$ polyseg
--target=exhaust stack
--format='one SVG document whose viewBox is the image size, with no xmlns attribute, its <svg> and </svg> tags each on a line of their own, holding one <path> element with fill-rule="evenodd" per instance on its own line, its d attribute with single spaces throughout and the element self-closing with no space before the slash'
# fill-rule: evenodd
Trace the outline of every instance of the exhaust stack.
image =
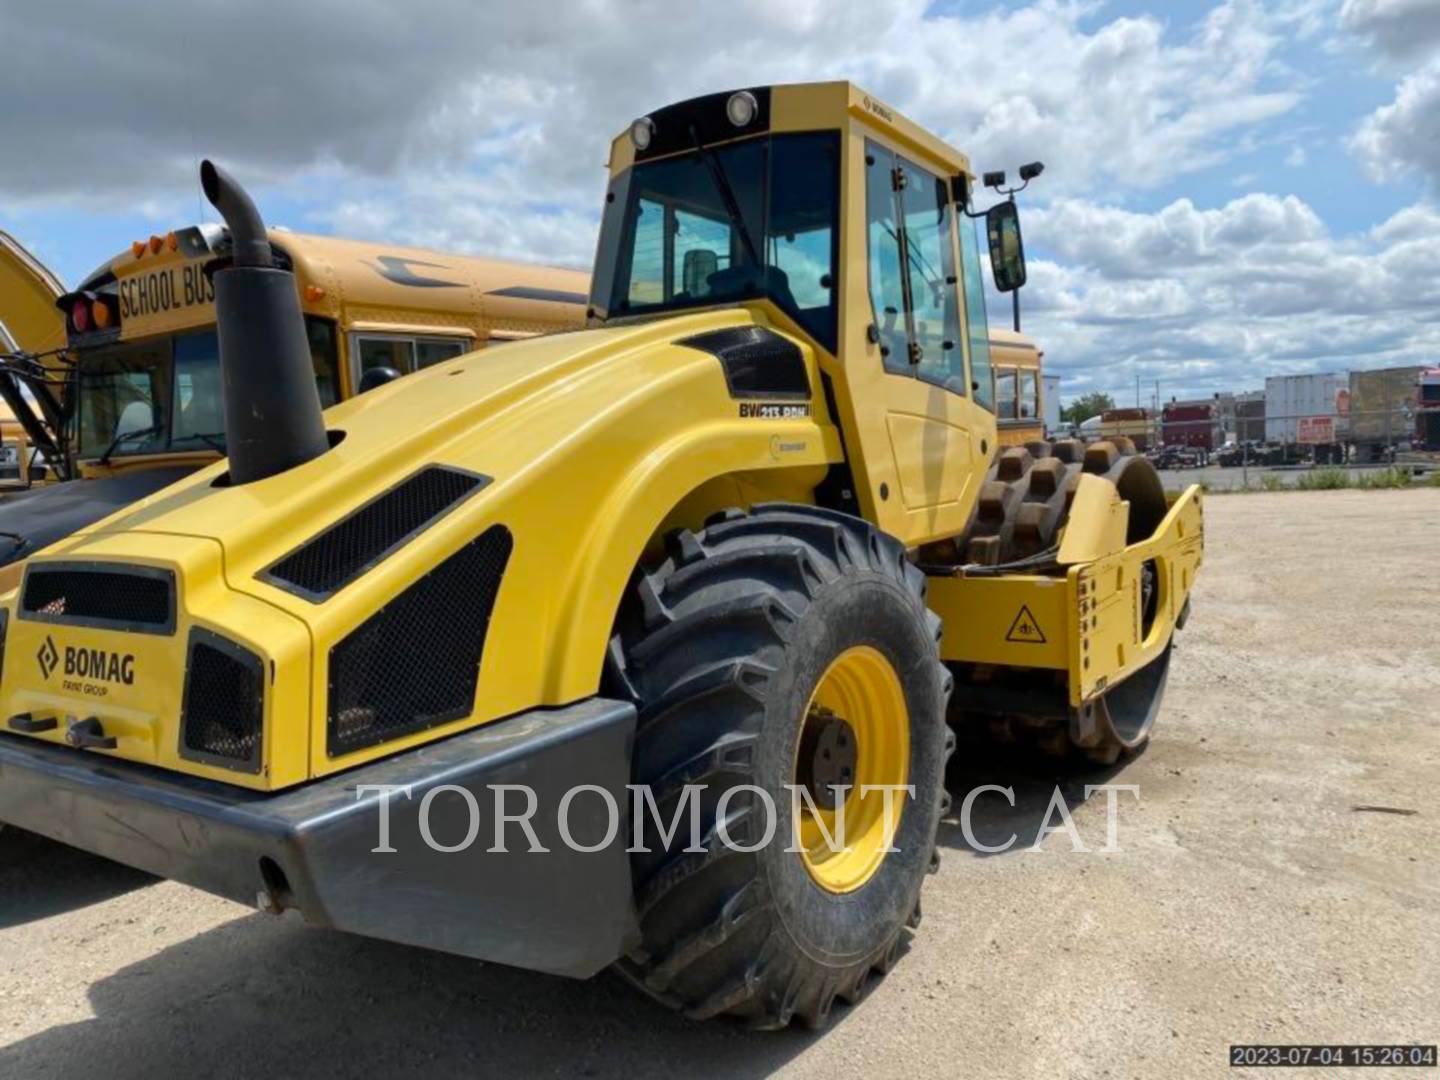
<svg viewBox="0 0 1440 1080">
<path fill-rule="evenodd" d="M 306 333 L 293 275 L 275 266 L 263 221 L 251 198 L 227 173 L 207 160 L 200 165 L 201 182 L 205 195 L 223 217 L 230 232 L 233 257 L 230 265 L 213 273 L 227 446 L 232 484 L 243 484 L 269 477 L 316 458 L 329 448 Z"/>
</svg>

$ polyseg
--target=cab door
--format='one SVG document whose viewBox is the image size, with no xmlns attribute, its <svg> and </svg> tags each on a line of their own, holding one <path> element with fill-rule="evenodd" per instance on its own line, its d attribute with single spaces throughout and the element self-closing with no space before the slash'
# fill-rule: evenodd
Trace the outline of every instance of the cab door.
<svg viewBox="0 0 1440 1080">
<path fill-rule="evenodd" d="M 865 206 L 868 286 L 874 321 L 869 337 L 878 343 L 883 376 L 879 381 L 880 401 L 886 445 L 879 455 L 870 447 L 870 459 L 887 457 L 896 490 L 882 488 L 878 514 L 882 526 L 911 545 L 957 533 L 964 528 L 994 442 L 987 331 L 973 223 L 962 214 L 960 236 L 948 180 L 878 143 L 867 139 L 865 159 Z M 957 255 L 964 246 L 969 248 L 957 269 Z"/>
</svg>

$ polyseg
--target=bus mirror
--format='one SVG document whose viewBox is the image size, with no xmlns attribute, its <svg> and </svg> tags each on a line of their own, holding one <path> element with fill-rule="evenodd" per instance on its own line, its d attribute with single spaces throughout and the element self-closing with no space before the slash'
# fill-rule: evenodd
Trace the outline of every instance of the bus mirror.
<svg viewBox="0 0 1440 1080">
<path fill-rule="evenodd" d="M 1010 200 L 991 207 L 986 214 L 986 223 L 993 278 L 997 290 L 1003 293 L 1017 290 L 1025 284 L 1027 279 L 1022 239 L 1016 204 Z"/>
<path fill-rule="evenodd" d="M 396 368 L 385 366 L 368 367 L 362 375 L 358 386 L 357 393 L 362 394 L 400 378 L 401 374 Z"/>
<path fill-rule="evenodd" d="M 692 249 L 684 253 L 683 264 L 683 289 L 690 297 L 699 297 L 709 294 L 709 277 L 718 270 L 718 255 L 710 249 Z"/>
</svg>

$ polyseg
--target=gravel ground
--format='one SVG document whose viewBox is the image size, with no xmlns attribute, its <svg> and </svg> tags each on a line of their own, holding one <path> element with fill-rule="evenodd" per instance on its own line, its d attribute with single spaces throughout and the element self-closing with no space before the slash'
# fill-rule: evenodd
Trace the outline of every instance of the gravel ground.
<svg viewBox="0 0 1440 1080">
<path fill-rule="evenodd" d="M 944 865 L 925 890 L 925 921 L 907 957 L 826 1033 L 754 1034 L 723 1023 L 696 1025 L 658 1010 L 610 976 L 578 984 L 309 929 L 293 916 L 274 919 L 11 830 L 0 834 L 0 1077 L 483 1075 L 972 1075 L 996 1077 L 1228 1077 L 1227 1045 L 1242 1042 L 1440 1042 L 1440 788 L 1440 580 L 1435 559 L 1440 490 L 1263 494 L 1208 502 L 1209 550 L 1151 749 L 1119 770 L 1059 777 L 1081 835 L 1094 847 L 1105 842 L 1105 799 L 1082 794 L 1085 781 L 1139 784 L 1142 800 L 1119 805 L 1119 853 L 1072 854 L 1064 833 L 1047 836 L 1043 849 L 986 856 L 968 849 L 957 823 L 943 827 Z M 960 768 L 960 784 L 1014 784 L 1018 807 L 988 796 L 975 824 L 979 840 L 1033 839 L 1057 777 L 1042 769 L 971 760 Z M 1356 810 L 1369 804 L 1414 811 L 1411 815 Z"/>
<path fill-rule="evenodd" d="M 1264 468 L 1252 466 L 1247 470 L 1240 467 L 1224 467 L 1212 464 L 1203 468 L 1161 470 L 1160 475 L 1167 491 L 1178 491 L 1192 484 L 1204 483 L 1211 492 L 1245 491 L 1247 482 L 1251 491 L 1263 491 L 1266 483 L 1293 487 L 1308 473 L 1317 468 L 1335 468 L 1331 466 L 1299 466 Z M 1389 467 L 1379 465 L 1347 466 L 1352 483 L 1359 484 L 1366 476 L 1372 476 Z M 1422 486 L 1430 481 L 1436 470 L 1433 464 L 1426 463 L 1418 466 L 1420 473 L 1412 472 L 1417 466 L 1411 463 L 1412 484 Z"/>
</svg>

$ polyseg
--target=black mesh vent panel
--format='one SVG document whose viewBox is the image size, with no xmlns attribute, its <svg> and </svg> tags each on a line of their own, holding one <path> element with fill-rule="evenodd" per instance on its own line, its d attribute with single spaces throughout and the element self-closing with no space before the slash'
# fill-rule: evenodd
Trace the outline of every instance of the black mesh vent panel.
<svg viewBox="0 0 1440 1080">
<path fill-rule="evenodd" d="M 259 772 L 263 718 L 264 668 L 260 659 L 236 644 L 197 627 L 191 635 L 181 727 L 181 755 L 185 758 L 250 772 Z"/>
<path fill-rule="evenodd" d="M 32 565 L 26 573 L 21 611 L 29 620 L 129 630 L 134 632 L 171 633 L 174 628 L 174 578 L 171 571 L 149 567 L 52 562 Z"/>
<path fill-rule="evenodd" d="M 260 575 L 264 580 L 318 603 L 367 571 L 490 481 L 488 477 L 442 466 L 430 466 L 419 471 L 282 558 Z"/>
<path fill-rule="evenodd" d="M 767 329 L 753 326 L 722 329 L 680 340 L 677 344 L 710 353 L 720 360 L 732 398 L 809 398 L 811 391 L 801 349 L 791 341 Z"/>
<path fill-rule="evenodd" d="M 338 756 L 468 716 L 474 704 L 479 669 L 492 609 L 513 544 L 508 529 L 497 524 L 404 590 L 332 648 L 329 661 L 328 752 Z"/>
</svg>

